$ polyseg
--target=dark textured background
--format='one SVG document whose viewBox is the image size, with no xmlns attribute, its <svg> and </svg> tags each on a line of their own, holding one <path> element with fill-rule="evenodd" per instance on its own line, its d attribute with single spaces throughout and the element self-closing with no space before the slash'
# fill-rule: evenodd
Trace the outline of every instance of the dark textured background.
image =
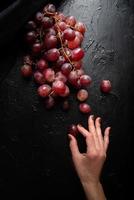
<svg viewBox="0 0 134 200">
<path fill-rule="evenodd" d="M 79 122 L 86 126 L 87 121 L 87 117 L 79 113 L 77 103 L 73 94 L 70 100 L 72 106 L 69 112 L 63 112 L 59 105 L 51 111 L 45 110 L 36 93 L 36 86 L 32 80 L 28 81 L 24 80 L 20 74 L 20 67 L 22 63 L 22 57 L 24 53 L 22 35 L 23 31 L 23 27 L 28 18 L 39 8 L 44 5 L 43 1 L 22 1 L 16 1 L 19 6 L 12 12 L 8 13 L 1 11 L 7 7 L 6 1 L 1 7 L 0 20 L 1 25 L 0 38 L 1 49 L 0 64 L 0 191 L 1 197 L 4 193 L 4 200 L 8 194 L 13 197 L 35 199 L 75 199 L 80 200 L 85 199 L 83 191 L 72 165 L 68 144 L 66 129 L 69 124 Z M 66 15 L 73 15 L 79 20 L 86 24 L 87 30 L 83 46 L 86 52 L 84 60 L 84 67 L 87 74 L 91 75 L 93 82 L 89 89 L 90 97 L 88 101 L 92 108 L 94 114 L 102 117 L 103 127 L 112 126 L 108 156 L 106 164 L 104 168 L 102 179 L 107 197 L 113 200 L 120 199 L 125 200 L 131 191 L 126 188 L 130 186 L 132 163 L 132 141 L 133 113 L 134 109 L 133 102 L 133 92 L 134 58 L 133 54 L 134 50 L 134 4 L 132 0 L 69 0 L 65 0 L 57 5 L 58 9 Z M 99 90 L 99 84 L 102 79 L 110 79 L 114 88 L 109 96 L 103 96 Z M 84 144 L 80 137 L 79 145 L 83 151 Z M 6 13 L 6 20 L 3 19 Z"/>
</svg>

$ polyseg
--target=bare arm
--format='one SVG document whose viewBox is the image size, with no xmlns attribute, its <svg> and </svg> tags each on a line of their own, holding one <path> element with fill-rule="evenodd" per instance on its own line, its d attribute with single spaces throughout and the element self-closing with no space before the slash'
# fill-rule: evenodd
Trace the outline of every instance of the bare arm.
<svg viewBox="0 0 134 200">
<path fill-rule="evenodd" d="M 77 141 L 75 137 L 69 134 L 70 142 L 70 147 L 72 155 L 72 157 L 76 170 L 81 182 L 88 200 L 106 200 L 102 185 L 101 186 L 100 179 L 101 171 L 106 158 L 106 154 L 109 142 L 109 135 L 110 127 L 106 128 L 104 135 L 104 138 L 102 135 L 100 122 L 100 118 L 96 118 L 95 122 L 93 116 L 90 116 L 88 120 L 88 130 L 87 130 L 83 127 L 80 125 L 77 126 L 80 133 L 85 137 L 87 146 L 87 150 L 85 154 L 80 153 L 78 148 Z"/>
</svg>

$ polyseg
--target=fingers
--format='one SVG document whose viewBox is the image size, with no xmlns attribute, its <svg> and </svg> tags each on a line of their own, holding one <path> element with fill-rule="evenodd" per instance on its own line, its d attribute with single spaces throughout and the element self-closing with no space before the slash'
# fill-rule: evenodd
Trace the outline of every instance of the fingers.
<svg viewBox="0 0 134 200">
<path fill-rule="evenodd" d="M 93 136 L 96 149 L 99 150 L 100 148 L 100 146 L 98 136 L 96 129 L 94 120 L 94 116 L 92 115 L 91 115 L 88 120 L 88 124 L 89 130 Z"/>
<path fill-rule="evenodd" d="M 109 137 L 110 129 L 112 128 L 109 127 L 105 129 L 104 136 L 104 146 L 106 152 L 109 144 Z"/>
<path fill-rule="evenodd" d="M 70 134 L 68 134 L 68 136 L 70 140 L 70 149 L 73 157 L 78 157 L 80 154 L 78 147 L 76 138 L 72 135 Z"/>
<path fill-rule="evenodd" d="M 92 134 L 83 127 L 79 125 L 77 127 L 79 131 L 86 139 L 87 149 L 87 153 L 90 151 L 94 152 L 96 148 L 95 149 L 95 144 L 93 134 Z"/>
<path fill-rule="evenodd" d="M 95 121 L 96 131 L 98 138 L 99 143 L 101 147 L 104 147 L 104 143 L 101 129 L 101 125 L 100 121 L 101 123 L 101 119 L 99 116 Z"/>
<path fill-rule="evenodd" d="M 88 119 L 88 127 L 90 132 L 93 133 L 95 132 L 94 117 L 93 114 L 92 116 L 91 114 L 90 117 Z"/>
</svg>

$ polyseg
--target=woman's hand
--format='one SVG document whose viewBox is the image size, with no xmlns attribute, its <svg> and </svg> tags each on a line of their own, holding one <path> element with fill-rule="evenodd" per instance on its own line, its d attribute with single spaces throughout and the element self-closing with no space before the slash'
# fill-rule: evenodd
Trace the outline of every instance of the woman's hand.
<svg viewBox="0 0 134 200">
<path fill-rule="evenodd" d="M 90 199 L 95 199 L 99 200 L 100 199 L 105 199 L 104 195 L 103 193 L 102 198 L 100 198 L 100 194 L 101 195 L 103 191 L 101 187 L 100 180 L 100 176 L 103 165 L 106 158 L 106 154 L 109 142 L 109 135 L 110 127 L 109 127 L 105 129 L 104 138 L 102 135 L 101 126 L 100 122 L 101 118 L 98 117 L 94 122 L 94 116 L 90 116 L 88 120 L 88 130 L 87 130 L 83 127 L 80 125 L 77 126 L 80 133 L 85 137 L 87 146 L 87 152 L 83 154 L 79 151 L 76 138 L 73 136 L 69 134 L 70 142 L 70 147 L 72 155 L 72 158 L 77 172 L 88 198 L 89 193 L 93 193 L 98 191 L 99 199 L 98 196 L 89 196 Z"/>
</svg>

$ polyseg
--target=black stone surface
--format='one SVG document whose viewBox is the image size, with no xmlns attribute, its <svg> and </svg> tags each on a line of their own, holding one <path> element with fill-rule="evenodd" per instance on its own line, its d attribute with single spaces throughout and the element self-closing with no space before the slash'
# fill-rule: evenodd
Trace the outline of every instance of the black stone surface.
<svg viewBox="0 0 134 200">
<path fill-rule="evenodd" d="M 70 152 L 68 146 L 68 142 L 66 130 L 69 124 L 76 123 L 81 123 L 86 126 L 87 124 L 87 117 L 79 113 L 78 106 L 73 94 L 70 98 L 71 108 L 67 113 L 63 112 L 59 105 L 50 111 L 46 111 L 36 92 L 36 86 L 32 80 L 27 81 L 22 78 L 20 74 L 20 67 L 22 63 L 22 57 L 24 54 L 23 42 L 22 37 L 24 24 L 28 16 L 28 11 L 24 9 L 24 16 L 25 20 L 21 22 L 13 33 L 14 37 L 2 37 L 0 63 L 0 194 L 6 199 L 7 196 L 29 199 L 75 199 L 80 200 L 85 199 L 83 191 L 72 165 Z M 127 190 L 127 186 L 130 186 L 132 167 L 132 143 L 133 113 L 134 109 L 133 102 L 133 79 L 134 71 L 133 67 L 134 63 L 134 27 L 134 4 L 132 0 L 69 0 L 65 0 L 57 5 L 58 9 L 66 15 L 73 15 L 80 21 L 85 22 L 87 29 L 83 46 L 86 52 L 84 60 L 84 67 L 87 74 L 91 75 L 93 82 L 90 88 L 88 88 L 90 95 L 89 102 L 92 108 L 92 113 L 96 116 L 102 117 L 103 127 L 112 126 L 108 156 L 104 169 L 102 179 L 107 198 L 114 200 L 118 199 L 125 200 L 130 198 L 126 197 L 131 193 L 131 189 Z M 113 86 L 112 93 L 107 96 L 100 94 L 99 85 L 102 79 L 107 79 L 111 80 Z M 29 16 L 37 9 L 33 1 L 31 0 Z M 86 147 L 80 137 L 79 144 L 82 151 Z M 40 0 L 37 8 L 44 5 Z M 24 1 L 24 7 L 28 4 Z"/>
</svg>

